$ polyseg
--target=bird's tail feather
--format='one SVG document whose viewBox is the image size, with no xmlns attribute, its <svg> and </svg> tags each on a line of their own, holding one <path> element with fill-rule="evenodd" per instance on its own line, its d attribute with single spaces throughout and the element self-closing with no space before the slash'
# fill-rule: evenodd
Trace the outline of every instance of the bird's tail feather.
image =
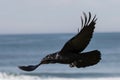
<svg viewBox="0 0 120 80">
<path fill-rule="evenodd" d="M 80 59 L 76 61 L 75 61 L 69 65 L 72 67 L 76 67 L 79 68 L 91 66 L 97 64 L 101 59 L 101 55 L 100 51 L 96 50 L 92 51 L 83 53 L 80 54 Z"/>
</svg>

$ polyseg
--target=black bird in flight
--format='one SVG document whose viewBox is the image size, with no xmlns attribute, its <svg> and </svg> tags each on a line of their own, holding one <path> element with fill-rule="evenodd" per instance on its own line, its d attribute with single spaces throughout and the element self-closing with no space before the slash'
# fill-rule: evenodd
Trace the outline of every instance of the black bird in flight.
<svg viewBox="0 0 120 80">
<path fill-rule="evenodd" d="M 91 14 L 90 11 L 88 17 L 89 15 L 88 19 L 87 16 L 84 12 L 83 14 L 84 16 L 84 20 L 81 16 L 81 24 L 82 24 L 81 26 L 82 28 L 80 32 L 68 41 L 66 43 L 63 48 L 59 51 L 48 55 L 42 59 L 40 63 L 36 65 L 23 66 L 19 66 L 19 68 L 25 71 L 32 71 L 36 69 L 38 67 L 43 64 L 56 63 L 67 64 L 71 67 L 83 68 L 86 67 L 91 66 L 96 64 L 100 61 L 101 57 L 101 55 L 100 51 L 96 50 L 91 51 L 87 52 L 82 52 L 87 46 L 89 43 L 92 37 L 94 30 L 97 18 L 96 19 L 96 14 L 91 20 Z"/>
</svg>

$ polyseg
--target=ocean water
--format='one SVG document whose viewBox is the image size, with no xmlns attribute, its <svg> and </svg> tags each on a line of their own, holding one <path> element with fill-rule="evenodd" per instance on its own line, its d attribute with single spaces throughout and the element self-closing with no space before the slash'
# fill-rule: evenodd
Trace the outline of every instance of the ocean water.
<svg viewBox="0 0 120 80">
<path fill-rule="evenodd" d="M 67 41 L 76 34 L 70 33 L 68 34 L 32 34 L 12 35 L 0 35 L 0 80 L 69 80 L 67 79 L 72 80 L 120 80 L 120 33 L 94 33 L 93 37 L 89 45 L 84 51 L 88 51 L 95 50 L 97 49 L 101 51 L 102 55 L 102 60 L 96 65 L 84 68 L 70 68 L 69 65 L 57 64 L 53 64 L 41 65 L 39 68 L 32 72 L 26 72 L 19 69 L 18 66 L 22 65 L 37 64 L 39 63 L 42 58 L 48 54 L 58 51 L 62 48 L 66 41 Z"/>
</svg>

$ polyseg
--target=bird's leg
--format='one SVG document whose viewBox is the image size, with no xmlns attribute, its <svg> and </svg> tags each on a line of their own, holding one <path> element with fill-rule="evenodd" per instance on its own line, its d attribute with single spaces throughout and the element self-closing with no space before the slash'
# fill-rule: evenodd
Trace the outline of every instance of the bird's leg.
<svg viewBox="0 0 120 80">
<path fill-rule="evenodd" d="M 74 63 L 70 63 L 72 64 L 69 65 L 71 68 L 74 67 Z"/>
<path fill-rule="evenodd" d="M 72 62 L 69 66 L 71 67 L 75 67 L 77 63 L 77 61 Z"/>
</svg>

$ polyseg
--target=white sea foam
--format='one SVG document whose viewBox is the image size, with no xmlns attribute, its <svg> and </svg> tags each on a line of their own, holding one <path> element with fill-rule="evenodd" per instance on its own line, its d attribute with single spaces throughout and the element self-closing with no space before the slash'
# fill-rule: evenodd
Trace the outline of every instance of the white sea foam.
<svg viewBox="0 0 120 80">
<path fill-rule="evenodd" d="M 20 75 L 10 74 L 4 73 L 0 73 L 0 80 L 120 80 L 120 77 L 114 77 L 100 78 L 68 78 L 70 79 L 66 78 L 54 77 L 46 77 L 48 78 L 36 76 Z"/>
</svg>

